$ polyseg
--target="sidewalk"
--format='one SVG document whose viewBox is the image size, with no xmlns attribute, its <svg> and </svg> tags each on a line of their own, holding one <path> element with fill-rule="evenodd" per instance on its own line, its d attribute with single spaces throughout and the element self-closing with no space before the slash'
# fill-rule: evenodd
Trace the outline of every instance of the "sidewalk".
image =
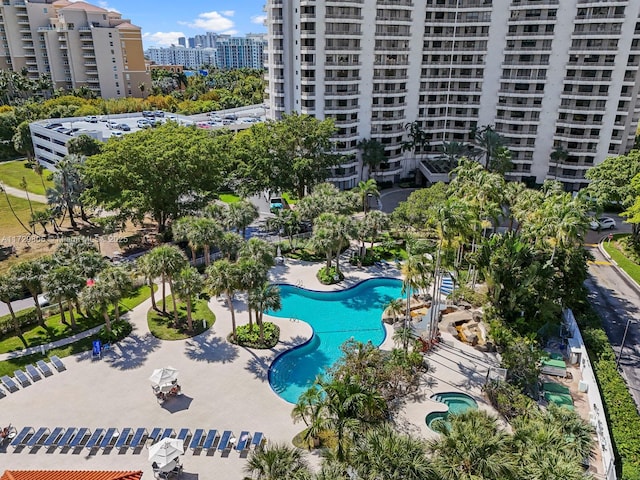
<svg viewBox="0 0 640 480">
<path fill-rule="evenodd" d="M 25 199 L 27 199 L 27 194 L 24 190 L 9 186 L 2 183 L 2 187 L 8 195 Z M 33 202 L 47 204 L 47 200 L 46 196 L 32 193 L 28 193 L 28 198 Z"/>
</svg>

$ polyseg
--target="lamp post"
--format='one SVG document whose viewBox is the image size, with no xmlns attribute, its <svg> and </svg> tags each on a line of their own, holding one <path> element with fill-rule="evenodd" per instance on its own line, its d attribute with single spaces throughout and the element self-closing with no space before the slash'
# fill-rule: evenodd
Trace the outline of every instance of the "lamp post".
<svg viewBox="0 0 640 480">
<path fill-rule="evenodd" d="M 631 318 L 629 318 L 626 323 L 626 324 L 623 336 L 620 350 L 616 363 L 616 369 L 618 369 L 621 359 L 626 340 L 627 335 L 629 327 L 631 322 Z"/>
<path fill-rule="evenodd" d="M 94 236 L 97 242 L 98 250 L 99 254 L 101 254 L 101 245 L 100 238 L 99 234 L 95 233 Z"/>
</svg>

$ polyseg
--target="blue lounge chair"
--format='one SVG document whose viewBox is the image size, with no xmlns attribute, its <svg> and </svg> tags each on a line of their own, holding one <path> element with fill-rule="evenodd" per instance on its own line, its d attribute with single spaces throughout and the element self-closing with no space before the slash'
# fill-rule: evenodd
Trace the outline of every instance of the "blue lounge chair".
<svg viewBox="0 0 640 480">
<path fill-rule="evenodd" d="M 229 448 L 229 442 L 233 434 L 231 431 L 224 431 L 222 435 L 219 443 L 217 447 L 219 451 L 223 451 L 228 449 Z"/>
<path fill-rule="evenodd" d="M 177 436 L 176 437 L 177 440 L 181 440 L 183 443 L 183 449 L 185 446 L 186 440 L 190 433 L 190 431 L 188 428 L 184 428 L 179 431 Z"/>
<path fill-rule="evenodd" d="M 133 436 L 129 445 L 129 447 L 135 450 L 136 449 L 140 446 L 143 440 L 147 435 L 147 430 L 144 428 L 138 428 L 135 432 Z"/>
<path fill-rule="evenodd" d="M 25 366 L 25 369 L 33 382 L 41 379 L 41 376 L 39 371 L 31 364 Z"/>
<path fill-rule="evenodd" d="M 202 449 L 206 451 L 210 450 L 212 448 L 215 441 L 217 437 L 217 430 L 209 430 L 204 441 L 202 445 Z"/>
<path fill-rule="evenodd" d="M 68 447 L 70 442 L 76 433 L 76 428 L 71 427 L 67 429 L 58 442 L 57 446 L 63 448 Z"/>
<path fill-rule="evenodd" d="M 158 427 L 155 427 L 148 436 L 148 441 L 149 439 L 152 444 L 158 443 L 157 442 L 160 438 L 161 432 L 162 434 L 162 429 Z"/>
<path fill-rule="evenodd" d="M 27 448 L 32 448 L 40 445 L 42 440 L 43 440 L 49 431 L 49 429 L 45 427 L 41 427 L 34 433 L 26 444 Z"/>
<path fill-rule="evenodd" d="M 63 434 L 64 428 L 62 427 L 56 427 L 48 436 L 44 442 L 43 441 L 42 446 L 47 448 L 52 447 L 57 447 L 57 442 L 59 438 L 61 438 L 62 432 Z"/>
<path fill-rule="evenodd" d="M 99 445 L 99 448 L 104 449 L 110 447 L 112 442 L 114 438 L 117 438 L 118 432 L 119 431 L 115 428 L 108 428 L 102 440 Z"/>
<path fill-rule="evenodd" d="M 130 428 L 124 428 L 118 437 L 116 442 L 113 448 L 118 449 L 118 450 L 128 446 L 127 442 L 128 442 L 129 438 L 131 435 L 132 429 Z"/>
<path fill-rule="evenodd" d="M 204 434 L 204 430 L 202 429 L 196 429 L 191 439 L 190 443 L 189 448 L 193 450 L 200 448 L 200 444 L 202 440 L 202 438 Z"/>
<path fill-rule="evenodd" d="M 165 438 L 169 438 L 173 435 L 174 431 L 173 428 L 165 428 L 163 432 L 159 439 L 160 440 L 164 439 Z"/>
<path fill-rule="evenodd" d="M 44 377 L 47 377 L 53 375 L 53 373 L 49 366 L 48 367 L 47 363 L 42 360 L 39 360 L 35 363 L 38 368 L 42 373 Z"/>
<path fill-rule="evenodd" d="M 59 372 L 66 370 L 66 367 L 59 357 L 55 355 L 50 356 L 50 360 L 52 364 L 56 369 Z"/>
<path fill-rule="evenodd" d="M 236 446 L 236 450 L 241 451 L 245 450 L 248 446 L 251 438 L 249 432 L 247 431 L 243 431 L 240 435 L 238 442 Z"/>
<path fill-rule="evenodd" d="M 0 378 L 0 380 L 6 389 L 10 392 L 14 392 L 19 390 L 19 389 L 18 385 L 7 375 L 5 375 Z"/>
<path fill-rule="evenodd" d="M 90 430 L 88 428 L 82 427 L 84 428 L 80 428 L 76 434 L 70 442 L 69 445 L 70 448 L 76 448 L 81 445 L 86 435 L 90 434 Z"/>
<path fill-rule="evenodd" d="M 15 370 L 14 372 L 14 376 L 19 383 L 20 383 L 23 388 L 30 385 L 31 383 L 29 379 L 25 373 L 21 370 Z"/>
<path fill-rule="evenodd" d="M 85 448 L 90 449 L 90 450 L 94 448 L 99 445 L 101 439 L 105 432 L 105 430 L 101 428 L 97 428 L 93 433 L 85 445 Z"/>
<path fill-rule="evenodd" d="M 6 394 L 2 388 L 0 388 L 0 398 L 2 398 L 6 396 Z"/>
<path fill-rule="evenodd" d="M 262 446 L 263 437 L 263 433 L 261 432 L 255 432 L 252 439 L 251 444 L 254 448 L 255 449 L 256 449 Z"/>
<path fill-rule="evenodd" d="M 33 427 L 24 427 L 16 436 L 13 440 L 11 444 L 12 447 L 16 448 L 25 444 L 25 441 L 28 436 L 32 434 L 34 430 Z"/>
</svg>

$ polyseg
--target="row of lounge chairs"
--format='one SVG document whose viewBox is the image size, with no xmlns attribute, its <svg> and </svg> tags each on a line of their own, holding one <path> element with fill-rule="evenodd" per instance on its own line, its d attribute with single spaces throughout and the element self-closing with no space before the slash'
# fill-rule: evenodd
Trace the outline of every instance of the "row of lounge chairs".
<svg viewBox="0 0 640 480">
<path fill-rule="evenodd" d="M 120 431 L 115 428 L 99 428 L 92 431 L 87 428 L 69 428 L 57 427 L 51 430 L 45 426 L 36 430 L 32 427 L 23 427 L 11 441 L 11 446 L 15 449 L 43 447 L 49 449 L 69 449 L 86 448 L 87 450 L 110 449 L 121 451 L 129 449 L 135 451 L 140 449 L 144 446 L 154 444 L 165 438 L 174 438 L 183 441 L 185 452 L 188 448 L 195 452 L 208 452 L 214 450 L 225 452 L 235 449 L 240 452 L 260 448 L 265 444 L 266 440 L 262 432 L 256 432 L 252 434 L 248 431 L 242 431 L 239 438 L 235 438 L 233 432 L 227 431 L 220 432 L 216 430 L 197 429 L 192 432 L 187 428 L 180 429 L 177 433 L 171 428 L 153 428 L 150 432 L 145 428 L 125 428 Z"/>
<path fill-rule="evenodd" d="M 38 360 L 35 366 L 30 364 L 25 367 L 26 373 L 22 370 L 14 370 L 14 378 L 5 375 L 0 378 L 0 381 L 6 390 L 12 393 L 19 390 L 18 383 L 24 388 L 39 380 L 53 375 L 53 369 L 43 360 Z M 64 363 L 57 356 L 53 355 L 49 359 L 54 368 L 59 372 L 66 370 Z M 5 396 L 4 390 L 0 389 L 0 397 Z"/>
</svg>

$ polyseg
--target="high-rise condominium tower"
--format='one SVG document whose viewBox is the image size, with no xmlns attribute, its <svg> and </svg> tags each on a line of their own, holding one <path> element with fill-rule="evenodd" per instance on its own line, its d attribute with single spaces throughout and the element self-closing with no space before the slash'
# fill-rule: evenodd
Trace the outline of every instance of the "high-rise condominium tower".
<svg viewBox="0 0 640 480">
<path fill-rule="evenodd" d="M 358 145 L 363 139 L 376 139 L 384 145 L 386 160 L 373 175 L 380 180 L 397 180 L 416 171 L 432 180 L 441 178 L 421 159 L 436 156 L 443 142 L 471 142 L 471 129 L 490 125 L 507 140 L 514 166 L 508 178 L 540 183 L 549 178 L 562 181 L 569 191 L 586 186 L 585 171 L 608 156 L 626 153 L 633 144 L 638 118 L 638 67 L 640 63 L 640 2 L 636 0 L 267 0 L 268 47 L 267 58 L 270 114 L 275 118 L 292 110 L 334 120 L 338 129 L 335 138 L 337 149 L 354 160 L 334 170 L 331 181 L 344 188 L 353 187 L 360 178 L 362 167 Z M 431 143 L 423 150 L 403 151 L 402 144 L 409 140 L 406 125 L 417 121 Z"/>
<path fill-rule="evenodd" d="M 151 78 L 146 69 L 143 52 L 140 28 L 132 24 L 118 13 L 80 1 L 56 0 L 3 0 L 0 4 L 0 68 L 26 72 L 29 77 L 38 78 L 39 74 L 48 74 L 56 87 L 68 89 L 86 87 L 102 97 L 144 96 L 140 84 L 151 87 Z"/>
</svg>

